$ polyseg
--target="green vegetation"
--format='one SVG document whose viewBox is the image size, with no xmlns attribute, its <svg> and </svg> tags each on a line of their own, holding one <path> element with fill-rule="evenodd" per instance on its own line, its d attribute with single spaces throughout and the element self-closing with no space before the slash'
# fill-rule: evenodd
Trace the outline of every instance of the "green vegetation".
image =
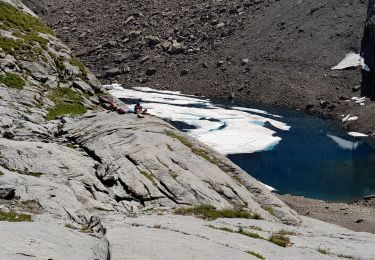
<svg viewBox="0 0 375 260">
<path fill-rule="evenodd" d="M 22 31 L 29 32 L 33 32 L 31 31 L 38 32 L 53 35 L 53 31 L 42 23 L 39 19 L 28 14 L 17 10 L 16 8 L 9 4 L 0 1 L 0 28 L 5 30 L 10 29 L 18 29 Z"/>
<path fill-rule="evenodd" d="M 256 239 L 264 239 L 263 237 L 256 233 L 247 231 L 245 230 L 242 229 L 244 228 L 240 228 L 238 232 L 236 232 L 236 233 L 250 237 Z"/>
<path fill-rule="evenodd" d="M 283 235 L 277 234 L 273 234 L 268 240 L 268 241 L 273 243 L 279 246 L 284 247 L 288 247 L 286 246 L 290 245 L 290 241 L 289 237 Z"/>
<path fill-rule="evenodd" d="M 3 176 L 4 174 L 4 173 L 0 171 L 0 176 Z"/>
<path fill-rule="evenodd" d="M 11 39 L 1 36 L 0 37 L 0 48 L 7 54 L 12 54 L 14 50 L 19 50 L 22 48 L 23 42 L 24 41 Z"/>
<path fill-rule="evenodd" d="M 262 231 L 262 228 L 258 226 L 250 226 L 249 228 L 254 230 L 261 231 Z"/>
<path fill-rule="evenodd" d="M 71 58 L 69 61 L 70 64 L 74 66 L 79 68 L 80 71 L 82 76 L 86 79 L 87 79 L 87 72 L 86 68 L 79 60 L 75 58 Z"/>
<path fill-rule="evenodd" d="M 195 147 L 192 143 L 188 141 L 186 137 L 179 135 L 174 132 L 170 131 L 165 131 L 166 135 L 172 138 L 176 139 L 186 146 L 191 149 L 193 153 L 203 158 L 209 162 L 219 167 L 222 171 L 227 172 L 231 172 L 231 167 L 223 163 L 222 162 L 207 151 L 203 149 Z"/>
<path fill-rule="evenodd" d="M 254 219 L 254 215 L 250 212 L 244 210 L 240 210 L 226 209 L 219 210 L 214 207 L 210 205 L 203 205 L 205 204 L 189 208 L 180 208 L 175 211 L 176 214 L 183 215 L 192 215 L 200 217 L 206 219 L 214 220 L 220 218 L 239 218 Z"/>
<path fill-rule="evenodd" d="M 271 207 L 262 207 L 263 209 L 271 214 L 275 213 L 274 212 L 273 208 Z"/>
<path fill-rule="evenodd" d="M 87 108 L 80 103 L 82 97 L 78 93 L 69 88 L 59 88 L 53 89 L 48 97 L 55 103 L 55 106 L 48 110 L 47 120 L 51 120 L 55 119 L 60 116 L 65 115 L 79 115 L 83 114 L 87 112 Z"/>
<path fill-rule="evenodd" d="M 85 225 L 81 227 L 80 231 L 83 233 L 91 233 L 94 231 L 87 225 Z"/>
<path fill-rule="evenodd" d="M 21 77 L 16 74 L 9 73 L 5 73 L 5 75 L 0 75 L 0 83 L 2 83 L 6 85 L 8 87 L 18 89 L 23 89 L 26 83 L 25 82 Z"/>
<path fill-rule="evenodd" d="M 341 258 L 352 259 L 356 259 L 354 257 L 349 255 L 339 254 L 340 255 L 336 255 Z"/>
<path fill-rule="evenodd" d="M 153 185 L 157 186 L 155 185 L 157 185 L 155 180 L 154 177 L 154 176 L 151 172 L 141 171 L 140 173 L 143 175 L 153 183 Z"/>
<path fill-rule="evenodd" d="M 68 223 L 64 225 L 66 226 L 64 227 L 72 229 L 76 229 L 74 226 Z"/>
<path fill-rule="evenodd" d="M 223 227 L 218 228 L 214 226 L 210 225 L 209 226 L 209 227 L 215 229 L 227 232 L 240 234 L 251 238 L 258 239 L 264 239 L 263 237 L 256 233 L 247 231 L 245 230 L 241 227 L 236 231 L 237 230 L 232 230 L 231 228 Z"/>
<path fill-rule="evenodd" d="M 253 251 L 246 251 L 247 254 L 248 252 L 248 254 L 256 257 L 263 260 L 266 258 L 260 254 Z"/>
<path fill-rule="evenodd" d="M 322 254 L 330 254 L 330 250 L 326 248 L 318 248 L 320 249 L 316 250 Z"/>
<path fill-rule="evenodd" d="M 30 215 L 24 214 L 20 214 L 13 212 L 5 212 L 0 210 L 0 221 L 17 222 L 31 222 L 32 220 Z"/>
<path fill-rule="evenodd" d="M 43 173 L 29 172 L 28 169 L 20 170 L 12 169 L 8 167 L 5 165 L 1 165 L 1 166 L 9 171 L 18 173 L 19 174 L 31 176 L 36 177 L 40 177 L 42 174 Z"/>
</svg>

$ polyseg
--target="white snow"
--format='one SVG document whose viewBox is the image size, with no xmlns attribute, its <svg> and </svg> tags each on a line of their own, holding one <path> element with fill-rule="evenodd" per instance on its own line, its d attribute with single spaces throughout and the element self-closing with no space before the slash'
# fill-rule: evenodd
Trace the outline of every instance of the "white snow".
<svg viewBox="0 0 375 260">
<path fill-rule="evenodd" d="M 342 119 L 342 123 L 348 122 L 355 121 L 359 119 L 357 116 L 352 116 L 349 114 L 343 117 L 345 118 Z"/>
<path fill-rule="evenodd" d="M 346 55 L 346 56 L 339 64 L 333 67 L 332 66 L 332 70 L 342 70 L 348 68 L 361 66 L 363 70 L 370 71 L 370 69 L 367 64 L 365 64 L 365 59 L 358 54 L 354 53 L 350 53 Z"/>
<path fill-rule="evenodd" d="M 348 133 L 350 136 L 357 137 L 368 137 L 368 135 L 362 133 L 354 132 L 350 132 Z"/>
<path fill-rule="evenodd" d="M 281 141 L 280 137 L 276 136 L 276 132 L 265 127 L 264 124 L 268 122 L 278 129 L 286 131 L 291 127 L 280 121 L 273 119 L 282 117 L 270 114 L 265 111 L 239 107 L 225 108 L 212 104 L 209 99 L 195 97 L 187 95 L 183 95 L 179 92 L 154 90 L 149 88 L 142 88 L 124 89 L 118 86 L 113 86 L 113 90 L 109 92 L 117 98 L 142 99 L 142 106 L 147 109 L 150 114 L 166 119 L 177 121 L 181 121 L 194 126 L 198 129 L 189 129 L 187 133 L 214 149 L 223 154 L 253 153 L 253 152 L 272 149 Z M 215 119 L 214 121 L 206 120 L 208 119 Z M 128 104 L 130 107 L 135 104 Z"/>
</svg>

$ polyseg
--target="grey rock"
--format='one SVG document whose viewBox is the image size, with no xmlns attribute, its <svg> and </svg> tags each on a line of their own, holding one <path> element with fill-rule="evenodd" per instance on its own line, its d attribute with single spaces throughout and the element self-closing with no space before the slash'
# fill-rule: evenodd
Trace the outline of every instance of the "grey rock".
<svg viewBox="0 0 375 260">
<path fill-rule="evenodd" d="M 80 80 L 81 81 L 73 81 L 73 87 L 77 88 L 82 91 L 91 94 L 89 95 L 94 95 L 95 93 L 93 89 L 92 89 L 90 85 L 85 82 Z"/>
<path fill-rule="evenodd" d="M 11 139 L 15 137 L 15 133 L 14 135 L 13 131 L 9 130 L 5 130 L 4 134 L 3 135 L 4 139 L 5 138 Z"/>
<path fill-rule="evenodd" d="M 152 47 L 153 46 L 157 45 L 161 43 L 161 41 L 158 37 L 150 35 L 146 37 L 146 41 L 148 42 L 148 45 Z"/>
<path fill-rule="evenodd" d="M 157 69 L 153 67 L 151 67 L 146 70 L 146 74 L 147 76 L 151 76 L 155 74 L 157 71 Z"/>
<path fill-rule="evenodd" d="M 14 198 L 15 194 L 15 189 L 13 188 L 0 187 L 0 199 L 10 200 Z"/>
<path fill-rule="evenodd" d="M 112 68 L 105 71 L 105 77 L 113 77 L 118 75 L 122 73 L 122 70 L 120 68 L 116 67 L 114 68 Z"/>
</svg>

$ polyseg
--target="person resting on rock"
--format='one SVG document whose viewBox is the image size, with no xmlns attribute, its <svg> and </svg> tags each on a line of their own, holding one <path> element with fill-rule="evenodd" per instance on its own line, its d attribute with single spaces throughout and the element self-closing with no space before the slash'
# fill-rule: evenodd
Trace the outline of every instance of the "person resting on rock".
<svg viewBox="0 0 375 260">
<path fill-rule="evenodd" d="M 122 107 L 118 107 L 117 109 L 117 113 L 120 114 L 125 114 L 126 112 L 126 110 Z"/>
<path fill-rule="evenodd" d="M 138 114 L 138 115 L 142 113 L 142 105 L 141 107 L 140 103 L 137 103 L 135 106 L 134 110 L 134 114 Z"/>
<path fill-rule="evenodd" d="M 151 115 L 149 114 L 147 109 L 144 109 L 142 112 L 143 115 Z"/>
<path fill-rule="evenodd" d="M 116 111 L 117 110 L 117 106 L 114 100 L 112 99 L 109 103 L 109 109 L 112 111 Z"/>
</svg>

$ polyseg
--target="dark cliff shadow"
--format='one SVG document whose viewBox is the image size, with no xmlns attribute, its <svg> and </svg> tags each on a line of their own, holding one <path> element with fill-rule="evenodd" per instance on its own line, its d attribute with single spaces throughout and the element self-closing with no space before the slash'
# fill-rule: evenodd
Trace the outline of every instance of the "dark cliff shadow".
<svg viewBox="0 0 375 260">
<path fill-rule="evenodd" d="M 361 56 L 365 59 L 365 63 L 369 66 L 371 71 L 369 72 L 362 70 L 361 95 L 370 98 L 373 102 L 375 99 L 375 40 L 375 5 L 374 7 L 375 0 L 369 0 L 367 17 L 365 26 L 363 36 L 361 43 Z"/>
</svg>

